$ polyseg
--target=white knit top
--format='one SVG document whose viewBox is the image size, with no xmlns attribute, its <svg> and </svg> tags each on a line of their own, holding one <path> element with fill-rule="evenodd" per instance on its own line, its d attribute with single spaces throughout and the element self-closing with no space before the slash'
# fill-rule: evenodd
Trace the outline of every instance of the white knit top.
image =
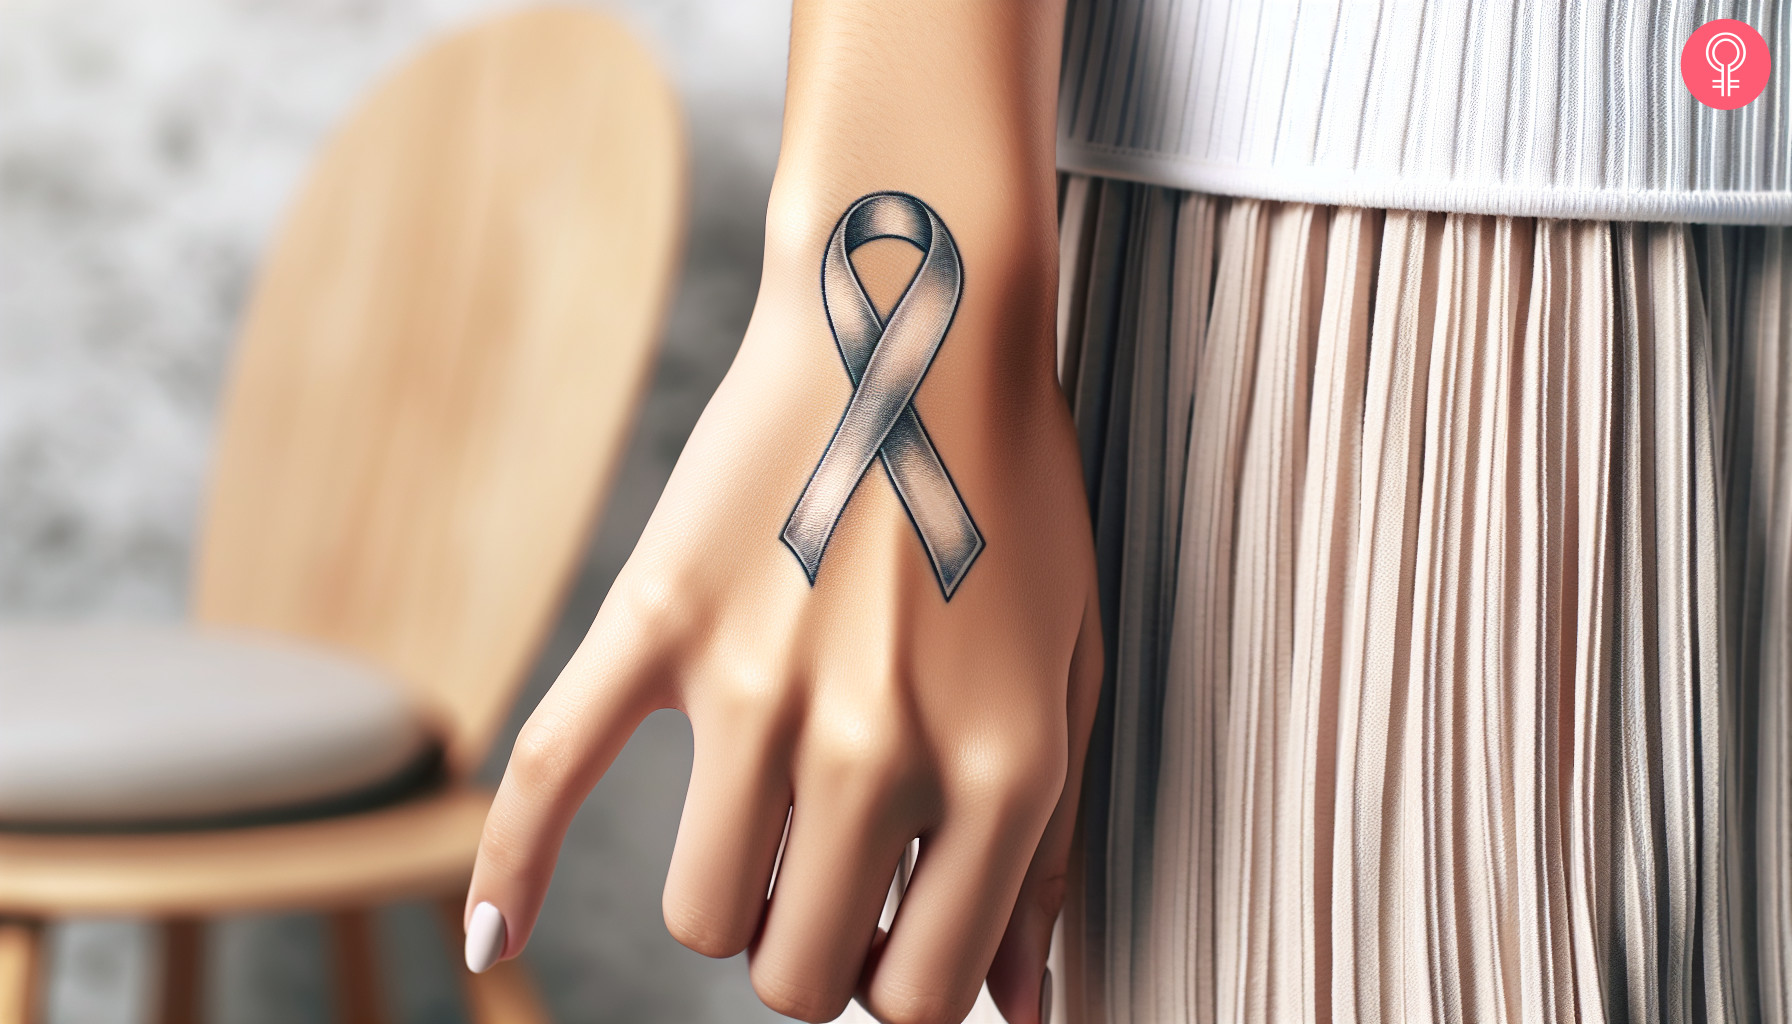
<svg viewBox="0 0 1792 1024">
<path fill-rule="evenodd" d="M 1346 205 L 1579 218 L 1792 224 L 1792 157 L 1787 121 L 1792 114 L 1792 0 L 1069 0 L 1061 89 L 1059 163 L 1062 169 L 1223 194 Z M 1763 94 L 1739 110 L 1718 112 L 1695 101 L 1680 79 L 1680 50 L 1694 29 L 1715 17 L 1743 20 L 1763 34 L 1775 65 Z"/>
</svg>

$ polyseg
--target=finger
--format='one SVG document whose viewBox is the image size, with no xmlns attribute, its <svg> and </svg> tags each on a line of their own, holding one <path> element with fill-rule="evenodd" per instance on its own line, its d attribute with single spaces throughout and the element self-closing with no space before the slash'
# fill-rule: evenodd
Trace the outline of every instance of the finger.
<svg viewBox="0 0 1792 1024">
<path fill-rule="evenodd" d="M 950 1024 L 964 1019 L 973 1006 L 1012 907 L 1027 863 L 1052 803 L 1049 798 L 1032 800 L 1038 811 L 1016 799 L 1010 808 L 972 812 L 950 809 L 944 823 L 922 837 L 920 854 L 878 960 L 867 976 L 863 994 L 867 1007 L 879 1020 L 931 1024 Z"/>
<path fill-rule="evenodd" d="M 920 860 L 868 989 L 871 1012 L 886 1020 L 955 1021 L 964 1018 L 987 976 L 1010 1022 L 1037 1020 L 1040 987 L 1052 921 L 1062 900 L 1065 858 L 1074 821 L 1076 790 L 1101 674 L 1099 622 L 1093 601 L 1089 602 L 1067 670 L 1065 716 L 1045 731 L 1052 743 L 1032 756 L 1018 752 L 1006 772 L 983 770 L 985 800 L 958 808 L 923 842 Z M 1003 946 L 1013 946 L 999 969 L 994 960 Z M 1029 906 L 1017 912 L 1024 889 Z"/>
<path fill-rule="evenodd" d="M 1052 932 L 1065 898 L 1068 865 L 1081 789 L 1082 770 L 1099 695 L 1104 663 L 1097 605 L 1091 597 L 1071 662 L 1068 698 L 1069 756 L 1065 785 L 1023 881 L 1015 906 L 987 976 L 991 997 L 1009 1024 L 1030 1024 L 1044 1019 L 1042 1000 Z"/>
<path fill-rule="evenodd" d="M 784 1015 L 807 1021 L 831 1021 L 846 1008 L 870 952 L 885 897 L 913 828 L 902 823 L 913 820 L 894 798 L 895 789 L 867 776 L 870 770 L 862 768 L 806 772 L 798 781 L 788 835 L 762 928 L 750 952 L 750 968 L 754 988 L 768 1007 Z"/>
<path fill-rule="evenodd" d="M 692 709 L 694 746 L 693 770 L 664 891 L 663 912 L 668 931 L 684 946 L 710 957 L 729 957 L 743 951 L 755 935 L 764 911 L 773 868 L 790 810 L 789 764 L 772 729 L 743 728 L 736 714 L 721 722 L 717 711 Z"/>
<path fill-rule="evenodd" d="M 567 828 L 585 798 L 645 716 L 659 705 L 654 696 L 658 665 L 650 655 L 658 639 L 634 617 L 613 609 L 608 601 L 581 646 L 520 731 L 485 822 L 466 903 L 466 923 L 474 924 L 476 907 L 489 903 L 495 911 L 482 911 L 468 936 L 468 966 L 477 971 L 520 953 L 533 929 Z"/>
</svg>

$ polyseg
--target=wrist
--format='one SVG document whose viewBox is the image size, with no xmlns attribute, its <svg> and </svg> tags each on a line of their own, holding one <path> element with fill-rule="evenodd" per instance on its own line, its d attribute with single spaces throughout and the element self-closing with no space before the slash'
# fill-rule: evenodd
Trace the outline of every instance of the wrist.
<svg viewBox="0 0 1792 1024">
<path fill-rule="evenodd" d="M 777 318 L 827 318 L 820 286 L 824 255 L 848 208 L 872 192 L 901 192 L 921 201 L 943 222 L 959 263 L 962 290 L 942 352 L 945 372 L 973 372 L 1001 388 L 1036 379 L 1055 384 L 1055 309 L 1057 278 L 1056 197 L 1016 188 L 954 186 L 930 189 L 903 180 L 844 182 L 821 177 L 785 175 L 782 169 L 768 206 L 760 306 L 784 310 Z M 888 315 L 916 272 L 921 254 L 904 242 L 879 240 L 852 254 L 853 270 L 882 315 Z"/>
<path fill-rule="evenodd" d="M 1051 344 L 1057 266 L 1055 120 L 1062 5 L 1043 0 L 967 3 L 956 0 L 924 0 L 900 6 L 833 0 L 823 3 L 799 2 L 793 14 L 791 63 L 779 164 L 768 207 L 766 245 L 767 281 L 784 277 L 812 289 L 827 239 L 850 204 L 871 192 L 899 191 L 923 201 L 944 221 L 961 255 L 968 297 L 1003 298 L 1005 313 Z"/>
<path fill-rule="evenodd" d="M 823 160 L 780 159 L 766 210 L 766 259 L 812 262 L 820 258 L 821 248 L 851 203 L 872 192 L 893 191 L 910 194 L 935 209 L 964 253 L 968 268 L 986 260 L 1018 271 L 1030 268 L 1054 276 L 1057 261 L 1056 172 L 1052 166 L 995 168 L 985 163 L 966 175 L 922 167 L 901 167 L 899 161 L 886 161 L 875 171 Z"/>
</svg>

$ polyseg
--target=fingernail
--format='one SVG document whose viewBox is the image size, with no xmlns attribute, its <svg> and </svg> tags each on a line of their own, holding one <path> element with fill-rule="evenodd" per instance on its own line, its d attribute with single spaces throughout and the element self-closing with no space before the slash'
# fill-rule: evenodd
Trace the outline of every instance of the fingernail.
<svg viewBox="0 0 1792 1024">
<path fill-rule="evenodd" d="M 474 909 L 466 931 L 465 948 L 465 958 L 468 969 L 474 973 L 483 973 L 494 965 L 503 951 L 506 937 L 506 926 L 501 912 L 491 902 L 480 902 Z"/>
<path fill-rule="evenodd" d="M 1050 1024 L 1053 1006 L 1053 995 L 1052 974 L 1048 966 L 1043 973 L 1039 1003 L 1040 1007 L 1039 1018 L 1041 1024 Z"/>
</svg>

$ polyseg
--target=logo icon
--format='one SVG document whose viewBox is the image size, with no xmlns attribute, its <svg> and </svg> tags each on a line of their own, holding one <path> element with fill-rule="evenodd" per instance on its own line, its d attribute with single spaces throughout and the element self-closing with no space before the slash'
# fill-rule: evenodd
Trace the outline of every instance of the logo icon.
<svg viewBox="0 0 1792 1024">
<path fill-rule="evenodd" d="M 1746 60 L 1746 45 L 1743 39 L 1732 32 L 1725 31 L 1712 35 L 1706 45 L 1706 60 L 1719 74 L 1713 83 L 1720 96 L 1728 98 L 1736 91 L 1737 83 L 1735 72 Z M 1729 59 L 1721 59 L 1719 52 L 1724 45 L 1730 48 Z"/>
<path fill-rule="evenodd" d="M 1747 24 L 1733 19 L 1720 19 L 1705 23 L 1688 38 L 1681 55 L 1682 78 L 1689 92 L 1707 107 L 1720 110 L 1734 110 L 1754 100 L 1764 89 L 1771 70 L 1771 60 L 1764 38 Z"/>
</svg>

